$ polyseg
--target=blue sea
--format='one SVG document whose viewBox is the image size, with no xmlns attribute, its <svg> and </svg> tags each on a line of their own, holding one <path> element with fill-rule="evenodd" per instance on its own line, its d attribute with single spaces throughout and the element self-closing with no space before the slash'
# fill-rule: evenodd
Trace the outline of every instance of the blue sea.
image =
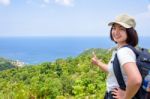
<svg viewBox="0 0 150 99">
<path fill-rule="evenodd" d="M 114 46 L 115 44 L 111 41 L 109 37 L 8 37 L 2 38 L 1 36 L 0 41 L 0 57 L 3 57 L 8 59 L 17 60 L 24 62 L 27 64 L 37 64 L 42 62 L 46 62 L 53 61 L 59 58 L 75 57 L 84 51 L 91 48 L 110 48 Z M 141 37 L 139 41 L 139 44 L 141 47 L 150 48 L 150 38 L 148 37 Z"/>
</svg>

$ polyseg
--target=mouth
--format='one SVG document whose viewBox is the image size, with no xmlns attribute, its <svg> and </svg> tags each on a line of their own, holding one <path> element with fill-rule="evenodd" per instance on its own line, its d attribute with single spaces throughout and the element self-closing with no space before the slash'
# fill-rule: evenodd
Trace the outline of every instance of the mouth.
<svg viewBox="0 0 150 99">
<path fill-rule="evenodd" d="M 122 36 L 118 35 L 113 35 L 114 40 L 115 39 L 118 39 Z"/>
</svg>

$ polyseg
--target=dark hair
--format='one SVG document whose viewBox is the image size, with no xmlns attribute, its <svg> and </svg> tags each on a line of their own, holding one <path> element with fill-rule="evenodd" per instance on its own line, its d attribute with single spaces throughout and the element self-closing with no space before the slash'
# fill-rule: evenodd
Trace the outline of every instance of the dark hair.
<svg viewBox="0 0 150 99">
<path fill-rule="evenodd" d="M 127 38 L 126 43 L 134 47 L 138 44 L 138 36 L 136 30 L 133 28 L 126 28 Z M 112 27 L 110 31 L 110 36 L 111 40 L 115 42 L 116 44 L 118 42 L 114 41 L 114 40 L 112 36 Z"/>
</svg>

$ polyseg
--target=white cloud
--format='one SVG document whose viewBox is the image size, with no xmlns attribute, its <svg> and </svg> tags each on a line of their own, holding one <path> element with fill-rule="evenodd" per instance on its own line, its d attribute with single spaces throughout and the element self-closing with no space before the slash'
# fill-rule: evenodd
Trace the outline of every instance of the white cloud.
<svg viewBox="0 0 150 99">
<path fill-rule="evenodd" d="M 74 6 L 73 2 L 75 1 L 73 0 L 55 0 L 56 3 L 66 6 Z"/>
<path fill-rule="evenodd" d="M 0 0 L 0 4 L 5 5 L 3 6 L 8 6 L 10 4 L 10 0 Z"/>
<path fill-rule="evenodd" d="M 148 5 L 147 6 L 147 11 L 140 13 L 139 12 L 136 16 L 135 14 L 135 19 L 137 24 L 136 28 L 138 32 L 139 35 L 142 36 L 150 36 L 149 32 L 150 30 L 149 25 L 150 27 L 150 21 L 149 23 L 150 17 L 150 4 Z"/>
<path fill-rule="evenodd" d="M 148 6 L 148 10 L 150 11 L 150 3 Z"/>
<path fill-rule="evenodd" d="M 38 2 L 35 3 L 37 3 L 40 4 L 40 7 L 47 7 L 50 3 L 55 2 L 57 4 L 65 6 L 72 6 L 70 7 L 74 6 L 74 0 L 41 0 Z M 31 0 L 26 0 L 27 5 L 28 4 L 32 4 L 34 3 L 36 2 L 35 1 Z"/>
<path fill-rule="evenodd" d="M 35 5 L 35 4 L 40 6 L 42 8 L 49 6 L 47 5 L 50 4 L 50 0 L 39 0 L 35 1 L 31 0 L 26 0 L 26 3 L 30 5 Z"/>
<path fill-rule="evenodd" d="M 41 5 L 42 8 L 47 7 L 48 4 L 50 4 L 50 0 L 43 0 L 43 3 Z"/>
<path fill-rule="evenodd" d="M 146 36 L 150 36 L 149 32 L 150 30 L 149 25 L 150 27 L 149 19 L 150 21 L 150 5 L 148 5 L 148 10 L 146 12 L 140 13 L 139 14 L 135 16 L 137 23 L 137 28 L 139 31 L 139 35 Z"/>
<path fill-rule="evenodd" d="M 50 0 L 42 0 L 45 2 L 43 3 L 49 4 L 50 2 Z"/>
<path fill-rule="evenodd" d="M 31 4 L 32 2 L 32 0 L 27 0 L 26 2 L 27 4 Z"/>
</svg>

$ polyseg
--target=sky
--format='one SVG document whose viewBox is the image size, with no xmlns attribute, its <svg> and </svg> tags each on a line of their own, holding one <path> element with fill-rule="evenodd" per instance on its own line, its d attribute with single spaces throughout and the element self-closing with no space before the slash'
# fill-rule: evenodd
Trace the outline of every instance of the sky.
<svg viewBox="0 0 150 99">
<path fill-rule="evenodd" d="M 120 14 L 126 13 L 134 17 L 135 17 L 137 23 L 136 28 L 135 28 L 140 36 L 150 36 L 150 0 L 0 0 L 0 37 L 4 37 L 25 36 L 97 36 L 108 36 L 109 34 L 110 28 L 108 25 L 109 22 L 114 20 L 115 17 Z"/>
</svg>

